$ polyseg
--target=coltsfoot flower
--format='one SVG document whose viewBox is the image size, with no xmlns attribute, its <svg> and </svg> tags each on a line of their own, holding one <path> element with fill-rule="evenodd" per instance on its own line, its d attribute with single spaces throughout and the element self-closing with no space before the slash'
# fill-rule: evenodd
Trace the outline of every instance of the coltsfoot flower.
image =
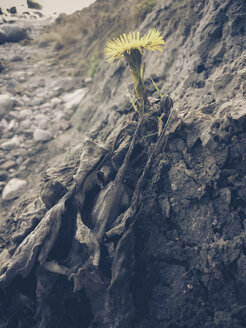
<svg viewBox="0 0 246 328">
<path fill-rule="evenodd" d="M 107 42 L 104 51 L 107 62 L 111 62 L 115 59 L 119 59 L 119 63 L 123 56 L 128 63 L 130 67 L 130 71 L 132 79 L 134 83 L 135 94 L 137 99 L 137 106 L 139 112 L 144 112 L 144 108 L 149 105 L 148 104 L 147 94 L 143 79 L 144 73 L 144 65 L 142 65 L 142 57 L 144 49 L 152 51 L 162 51 L 162 47 L 165 43 L 162 36 L 161 37 L 160 32 L 154 29 L 150 29 L 149 32 L 142 36 L 141 37 L 139 32 L 135 33 L 131 32 L 127 34 L 120 35 L 119 37 Z"/>
<path fill-rule="evenodd" d="M 141 37 L 139 32 L 135 33 L 131 32 L 127 34 L 120 35 L 120 37 L 107 42 L 106 44 L 105 51 L 106 60 L 111 62 L 115 59 L 121 60 L 125 53 L 131 54 L 132 50 L 137 49 L 142 55 L 144 49 L 152 51 L 157 51 L 162 52 L 162 47 L 165 43 L 162 36 L 161 37 L 160 32 L 154 29 L 150 29 L 148 33 L 147 33 Z"/>
</svg>

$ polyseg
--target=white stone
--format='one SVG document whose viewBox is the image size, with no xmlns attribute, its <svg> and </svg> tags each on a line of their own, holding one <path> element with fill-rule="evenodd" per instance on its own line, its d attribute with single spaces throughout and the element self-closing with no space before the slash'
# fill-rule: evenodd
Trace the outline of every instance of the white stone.
<svg viewBox="0 0 246 328">
<path fill-rule="evenodd" d="M 84 79 L 84 82 L 87 84 L 91 83 L 93 81 L 92 77 L 88 77 Z"/>
<path fill-rule="evenodd" d="M 22 139 L 20 137 L 16 136 L 14 136 L 14 137 L 7 141 L 1 144 L 0 148 L 5 150 L 9 150 L 15 148 L 15 147 L 19 147 L 21 145 Z"/>
<path fill-rule="evenodd" d="M 33 114 L 32 110 L 28 109 L 24 109 L 18 112 L 18 118 L 21 119 L 25 119 L 29 118 L 28 119 L 32 118 Z"/>
<path fill-rule="evenodd" d="M 42 118 L 39 122 L 38 127 L 41 129 L 46 130 L 49 125 L 49 119 L 46 117 Z"/>
<path fill-rule="evenodd" d="M 63 101 L 65 104 L 65 108 L 68 109 L 74 108 L 78 107 L 78 106 L 82 100 L 85 96 L 88 90 L 88 88 L 80 88 L 82 89 L 78 89 L 73 92 L 68 94 L 64 96 L 63 97 Z"/>
<path fill-rule="evenodd" d="M 48 131 L 38 128 L 34 130 L 33 137 L 35 141 L 47 141 L 52 139 L 53 138 L 52 134 Z"/>
<path fill-rule="evenodd" d="M 14 120 L 11 120 L 8 126 L 8 128 L 11 132 L 11 130 L 16 130 L 17 129 L 19 125 L 17 121 L 13 119 Z"/>
<path fill-rule="evenodd" d="M 0 122 L 0 130 L 3 134 L 7 133 L 9 129 L 8 126 L 8 122 L 4 119 L 3 118 Z"/>
<path fill-rule="evenodd" d="M 0 95 L 0 119 L 12 109 L 13 103 L 13 99 L 11 95 L 7 94 L 4 94 Z"/>
<path fill-rule="evenodd" d="M 39 121 L 38 122 L 44 119 L 47 119 L 47 115 L 43 114 L 44 113 L 40 113 L 36 115 L 35 116 L 35 121 Z"/>
<path fill-rule="evenodd" d="M 60 99 L 61 98 L 55 97 L 51 99 L 51 105 L 54 107 L 62 102 L 62 100 Z"/>
<path fill-rule="evenodd" d="M 5 200 L 11 200 L 18 197 L 22 195 L 22 194 L 25 190 L 27 183 L 27 181 L 15 178 L 12 178 L 7 184 L 3 190 L 2 195 L 2 199 Z"/>
<path fill-rule="evenodd" d="M 31 125 L 31 121 L 28 119 L 25 120 L 20 123 L 20 128 L 23 129 L 28 129 Z"/>
</svg>

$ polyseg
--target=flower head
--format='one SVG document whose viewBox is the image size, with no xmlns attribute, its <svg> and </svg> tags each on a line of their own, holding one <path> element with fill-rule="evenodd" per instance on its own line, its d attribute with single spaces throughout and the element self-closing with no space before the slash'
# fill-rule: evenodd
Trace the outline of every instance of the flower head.
<svg viewBox="0 0 246 328">
<path fill-rule="evenodd" d="M 141 37 L 139 32 L 135 33 L 131 32 L 127 34 L 120 35 L 120 37 L 107 42 L 104 52 L 108 62 L 112 62 L 115 58 L 121 60 L 121 58 L 126 54 L 130 55 L 132 50 L 137 49 L 142 54 L 144 49 L 162 52 L 162 47 L 165 43 L 162 36 L 160 36 L 160 32 L 154 29 L 150 29 L 148 33 L 147 33 Z"/>
</svg>

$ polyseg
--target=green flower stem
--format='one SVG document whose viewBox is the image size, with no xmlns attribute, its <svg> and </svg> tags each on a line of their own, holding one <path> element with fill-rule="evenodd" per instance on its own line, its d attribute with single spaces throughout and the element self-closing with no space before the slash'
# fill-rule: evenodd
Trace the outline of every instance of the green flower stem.
<svg viewBox="0 0 246 328">
<path fill-rule="evenodd" d="M 149 104 L 147 97 L 147 92 L 145 87 L 143 78 L 144 72 L 144 70 L 142 66 L 142 55 L 140 51 L 136 49 L 133 49 L 129 55 L 126 51 L 124 54 L 124 56 L 130 67 L 131 76 L 134 84 L 135 94 L 137 99 L 137 103 L 138 111 L 143 113 L 143 109 L 147 107 Z"/>
</svg>

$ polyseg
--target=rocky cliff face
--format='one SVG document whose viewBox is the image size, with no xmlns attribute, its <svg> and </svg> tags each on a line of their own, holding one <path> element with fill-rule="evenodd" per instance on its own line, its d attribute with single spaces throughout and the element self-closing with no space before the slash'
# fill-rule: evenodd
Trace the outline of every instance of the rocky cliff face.
<svg viewBox="0 0 246 328">
<path fill-rule="evenodd" d="M 187 327 L 245 327 L 246 321 L 245 273 L 246 261 L 245 245 L 246 239 L 245 215 L 246 186 L 245 173 L 246 147 L 246 22 L 246 3 L 242 0 L 173 1 L 161 0 L 139 27 L 143 33 L 154 26 L 161 31 L 166 42 L 164 52 L 158 55 L 145 54 L 147 83 L 150 96 L 158 97 L 148 77 L 152 76 L 166 96 L 160 101 L 153 99 L 150 110 L 142 120 L 131 112 L 127 92 L 132 89 L 127 66 L 123 62 L 119 66 L 103 63 L 96 73 L 91 88 L 71 118 L 72 130 L 68 132 L 65 139 L 70 148 L 62 164 L 46 171 L 41 192 L 20 203 L 13 212 L 13 218 L 1 226 L 2 251 L 0 255 L 1 273 L 0 326 L 7 327 L 130 327 L 138 328 Z M 164 112 L 164 126 L 171 111 L 172 116 L 164 134 L 157 136 L 157 116 Z M 85 136 L 91 138 L 84 142 Z"/>
</svg>

